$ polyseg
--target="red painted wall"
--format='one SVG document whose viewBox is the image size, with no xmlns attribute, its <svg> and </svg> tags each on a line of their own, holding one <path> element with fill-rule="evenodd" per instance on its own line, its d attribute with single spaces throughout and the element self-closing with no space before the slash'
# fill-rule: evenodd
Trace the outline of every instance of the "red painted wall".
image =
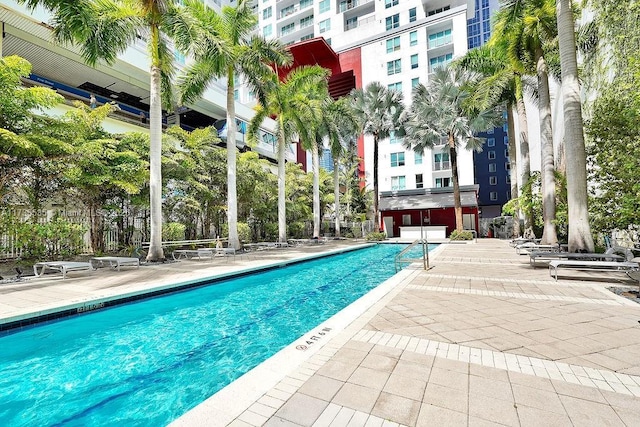
<svg viewBox="0 0 640 427">
<path fill-rule="evenodd" d="M 423 210 L 423 218 L 430 218 L 430 222 L 425 222 L 424 225 L 443 225 L 447 226 L 446 234 L 448 237 L 455 228 L 455 216 L 454 207 L 443 208 Z M 384 217 L 393 217 L 394 224 L 393 227 L 393 237 L 400 237 L 400 231 L 399 227 L 402 226 L 402 216 L 405 214 L 411 214 L 411 225 L 420 226 L 420 210 L 405 210 L 403 211 L 388 211 L 382 212 L 382 219 L 381 223 L 384 223 Z M 463 214 L 474 214 L 476 219 L 476 231 L 478 228 L 478 213 L 476 207 L 463 207 Z"/>
</svg>

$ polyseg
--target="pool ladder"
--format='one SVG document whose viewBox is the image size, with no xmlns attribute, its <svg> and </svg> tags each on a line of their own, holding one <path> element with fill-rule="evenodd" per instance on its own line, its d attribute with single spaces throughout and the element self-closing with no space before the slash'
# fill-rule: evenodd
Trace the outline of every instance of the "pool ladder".
<svg viewBox="0 0 640 427">
<path fill-rule="evenodd" d="M 412 243 L 395 256 L 395 268 L 396 274 L 400 269 L 403 264 L 408 264 L 416 262 L 422 262 L 425 270 L 430 269 L 429 265 L 428 244 L 427 239 L 418 239 Z M 406 257 L 407 253 L 418 245 L 422 245 L 422 258 L 412 258 Z"/>
</svg>

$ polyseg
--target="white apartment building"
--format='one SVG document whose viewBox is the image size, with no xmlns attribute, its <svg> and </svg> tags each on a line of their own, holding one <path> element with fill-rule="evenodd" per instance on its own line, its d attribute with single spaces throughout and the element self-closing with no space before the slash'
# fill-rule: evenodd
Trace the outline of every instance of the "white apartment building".
<svg viewBox="0 0 640 427">
<path fill-rule="evenodd" d="M 266 37 L 279 38 L 284 44 L 293 44 L 298 48 L 313 39 L 322 36 L 338 56 L 343 71 L 352 70 L 355 75 L 355 87 L 362 88 L 375 81 L 402 93 L 407 106 L 411 103 L 411 89 L 419 83 L 426 83 L 434 68 L 444 66 L 467 51 L 467 20 L 475 16 L 475 0 L 258 0 L 259 31 Z M 379 188 L 381 192 L 381 210 L 406 211 L 401 203 L 385 204 L 384 196 L 400 196 L 406 191 L 425 196 L 416 211 L 402 213 L 413 216 L 401 218 L 399 214 L 385 220 L 394 230 L 387 229 L 387 235 L 398 235 L 400 225 L 415 225 L 419 217 L 419 210 L 451 206 L 433 195 L 452 187 L 448 149 L 443 145 L 419 154 L 404 148 L 400 139 L 393 137 L 379 143 Z M 458 156 L 460 185 L 473 193 L 474 179 L 473 152 L 461 149 Z M 367 186 L 372 187 L 373 137 L 366 136 L 359 142 L 360 156 L 364 158 L 364 174 Z M 476 209 L 471 214 L 477 215 L 477 204 L 474 197 L 465 197 L 468 207 Z M 469 227 L 475 228 L 475 218 L 468 218 Z"/>
<path fill-rule="evenodd" d="M 122 110 L 104 122 L 104 128 L 111 132 L 148 131 L 147 125 L 140 122 L 140 112 L 148 114 L 149 106 L 149 72 L 150 64 L 145 41 L 141 39 L 120 55 L 114 65 L 99 64 L 95 69 L 84 64 L 77 47 L 52 43 L 52 38 L 49 13 L 40 7 L 32 11 L 13 0 L 3 0 L 0 6 L 0 56 L 18 55 L 28 60 L 33 65 L 32 74 L 24 83 L 30 85 L 42 85 L 55 89 L 69 101 L 47 112 L 53 115 L 60 115 L 72 108 L 71 100 L 88 101 L 91 94 L 95 95 L 99 103 L 116 102 Z M 215 124 L 226 118 L 226 80 L 221 79 L 208 87 L 202 98 L 192 105 L 181 107 L 173 112 L 164 112 L 166 125 L 179 124 L 188 129 Z M 276 124 L 268 118 L 263 125 L 262 140 L 252 149 L 268 159 L 276 160 L 275 139 L 272 134 Z M 243 93 L 236 104 L 236 118 L 242 122 L 249 122 L 254 114 L 248 95 Z M 219 12 L 222 4 L 234 4 L 226 0 L 202 0 L 210 7 Z M 178 67 L 183 66 L 188 59 L 176 52 L 175 59 Z M 295 161 L 297 156 L 293 146 L 286 153 L 288 160 Z M 243 134 L 238 133 L 236 143 L 239 148 L 245 147 Z M 220 136 L 225 137 L 223 129 Z"/>
</svg>

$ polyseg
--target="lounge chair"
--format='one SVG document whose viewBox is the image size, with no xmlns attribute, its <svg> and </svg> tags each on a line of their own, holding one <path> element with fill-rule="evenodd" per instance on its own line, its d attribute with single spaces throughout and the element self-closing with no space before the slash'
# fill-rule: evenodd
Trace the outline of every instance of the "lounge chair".
<svg viewBox="0 0 640 427">
<path fill-rule="evenodd" d="M 626 259 L 620 255 L 609 253 L 579 253 L 559 252 L 537 251 L 529 252 L 530 260 L 530 264 L 532 267 L 536 267 L 536 261 L 542 260 L 546 260 L 550 261 L 555 260 L 574 260 L 597 261 L 623 261 Z"/>
<path fill-rule="evenodd" d="M 131 257 L 105 256 L 101 257 L 93 257 L 90 261 L 93 267 L 96 268 L 105 266 L 108 263 L 110 267 L 119 271 L 121 266 L 134 266 L 139 268 L 140 262 L 139 258 Z"/>
<path fill-rule="evenodd" d="M 554 260 L 549 262 L 549 273 L 556 281 L 558 277 L 558 270 L 562 268 L 568 268 L 580 270 L 601 271 L 620 271 L 624 272 L 640 270 L 640 265 L 638 262 L 626 261 L 619 262 L 615 261 L 598 261 L 576 260 Z"/>
<path fill-rule="evenodd" d="M 533 242 L 526 242 L 516 246 L 516 253 L 521 255 L 530 253 L 535 251 L 538 252 L 560 252 L 561 246 L 557 244 L 553 245 L 545 245 L 537 244 Z"/>
<path fill-rule="evenodd" d="M 81 262 L 59 261 L 54 261 L 52 262 L 40 262 L 36 263 L 33 267 L 35 276 L 39 277 L 44 275 L 47 269 L 57 271 L 62 273 L 63 279 L 65 279 L 67 272 L 73 271 L 94 270 L 92 264 L 88 262 Z M 40 268 L 40 271 L 37 269 Z"/>
</svg>

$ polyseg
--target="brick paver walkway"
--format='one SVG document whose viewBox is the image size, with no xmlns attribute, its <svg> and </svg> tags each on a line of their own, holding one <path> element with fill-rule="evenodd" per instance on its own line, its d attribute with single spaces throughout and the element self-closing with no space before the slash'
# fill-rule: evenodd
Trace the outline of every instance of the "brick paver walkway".
<svg viewBox="0 0 640 427">
<path fill-rule="evenodd" d="M 547 268 L 530 268 L 527 256 L 519 256 L 502 240 L 481 240 L 472 245 L 445 245 L 433 259 L 431 271 L 413 270 L 376 304 L 231 421 L 219 419 L 219 423 L 235 426 L 498 426 L 639 426 L 640 419 L 640 305 L 613 294 L 605 287 L 625 281 L 624 275 L 600 272 L 596 280 L 551 280 Z M 206 419 L 206 405 L 179 420 L 175 425 L 190 425 L 189 421 Z"/>
</svg>

